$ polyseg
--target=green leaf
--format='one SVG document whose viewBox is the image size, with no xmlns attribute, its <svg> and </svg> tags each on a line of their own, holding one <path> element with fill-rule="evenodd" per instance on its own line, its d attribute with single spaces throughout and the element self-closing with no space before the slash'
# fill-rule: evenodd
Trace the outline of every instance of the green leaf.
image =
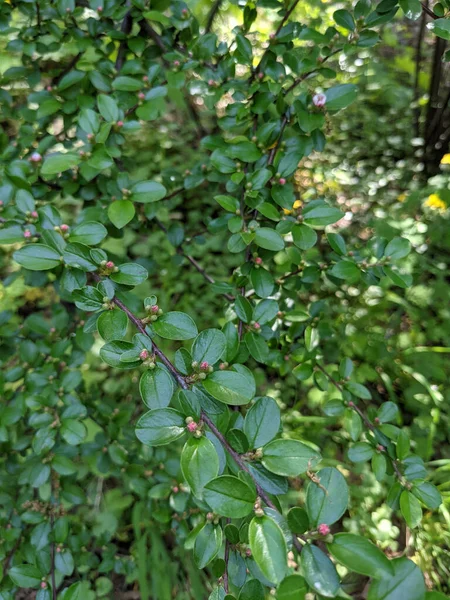
<svg viewBox="0 0 450 600">
<path fill-rule="evenodd" d="M 163 408 L 147 411 L 138 421 L 136 427 L 136 436 L 142 443 L 148 446 L 159 446 L 171 443 L 180 437 L 185 433 L 185 424 L 182 414 L 175 410 L 170 408 Z"/>
<path fill-rule="evenodd" d="M 42 244 L 29 244 L 16 251 L 13 255 L 14 260 L 20 265 L 25 268 L 34 271 L 49 270 L 61 265 L 60 254 L 49 246 Z"/>
<path fill-rule="evenodd" d="M 403 516 L 406 522 L 411 529 L 415 528 L 420 524 L 422 517 L 422 509 L 418 500 L 413 494 L 406 490 L 404 490 L 400 496 L 400 509 Z"/>
<path fill-rule="evenodd" d="M 262 298 L 266 298 L 272 294 L 274 289 L 274 280 L 272 274 L 267 270 L 263 268 L 253 268 L 250 273 L 250 279 L 253 286 L 255 290 L 256 295 Z"/>
<path fill-rule="evenodd" d="M 126 335 L 128 326 L 128 316 L 121 310 L 115 309 L 103 312 L 97 320 L 97 325 L 98 331 L 102 338 L 106 341 L 123 339 Z"/>
<path fill-rule="evenodd" d="M 74 446 L 81 444 L 87 436 L 87 430 L 85 425 L 81 422 L 74 419 L 63 419 L 61 423 L 60 433 L 63 438 L 69 445 Z"/>
<path fill-rule="evenodd" d="M 341 84 L 328 89 L 325 94 L 327 99 L 326 102 L 326 108 L 330 111 L 337 111 L 347 107 L 356 99 L 358 90 L 357 86 L 353 84 Z"/>
<path fill-rule="evenodd" d="M 50 156 L 46 158 L 42 166 L 41 171 L 42 175 L 53 175 L 58 174 L 72 168 L 80 163 L 81 159 L 77 154 L 57 154 Z"/>
<path fill-rule="evenodd" d="M 265 594 L 264 589 L 262 585 L 257 579 L 253 579 L 246 582 L 242 588 L 239 594 L 238 600 L 265 600 Z"/>
<path fill-rule="evenodd" d="M 141 265 L 136 263 L 126 263 L 119 266 L 119 271 L 115 272 L 110 275 L 110 279 L 115 282 L 119 284 L 131 286 L 136 286 L 144 282 L 148 277 L 148 272 L 146 268 Z"/>
<path fill-rule="evenodd" d="M 127 224 L 134 218 L 135 214 L 135 208 L 132 202 L 128 200 L 117 200 L 108 205 L 108 216 L 113 225 L 119 229 L 123 228 Z"/>
<path fill-rule="evenodd" d="M 435 510 L 439 507 L 442 502 L 442 498 L 437 488 L 432 484 L 428 482 L 422 482 L 414 485 L 411 491 L 426 507 Z"/>
<path fill-rule="evenodd" d="M 411 244 L 408 239 L 398 237 L 391 240 L 387 245 L 384 252 L 384 256 L 389 257 L 394 260 L 398 260 L 405 257 L 410 253 L 411 249 Z"/>
<path fill-rule="evenodd" d="M 94 134 L 98 132 L 100 126 L 100 122 L 99 115 L 94 111 L 90 109 L 86 108 L 81 110 L 78 122 L 79 126 L 88 134 Z"/>
<path fill-rule="evenodd" d="M 369 390 L 363 385 L 355 382 L 347 382 L 344 386 L 346 390 L 347 390 L 352 394 L 358 398 L 369 400 L 371 399 L 371 394 Z"/>
<path fill-rule="evenodd" d="M 97 95 L 97 103 L 98 109 L 103 118 L 108 122 L 113 123 L 117 122 L 119 119 L 119 109 L 114 99 L 110 96 L 103 94 Z"/>
<path fill-rule="evenodd" d="M 139 388 L 142 399 L 149 409 L 166 408 L 170 404 L 175 388 L 174 382 L 172 377 L 163 367 L 157 366 L 153 369 L 150 369 L 144 372 L 140 379 Z"/>
<path fill-rule="evenodd" d="M 258 362 L 264 363 L 268 359 L 269 355 L 269 348 L 266 342 L 262 336 L 254 332 L 250 331 L 245 334 L 244 339 L 246 345 L 251 356 Z"/>
<path fill-rule="evenodd" d="M 86 221 L 77 226 L 70 232 L 69 241 L 72 242 L 77 242 L 89 245 L 95 245 L 100 243 L 107 235 L 107 230 L 103 225 L 99 223 Z"/>
<path fill-rule="evenodd" d="M 348 457 L 351 461 L 356 463 L 360 462 L 364 462 L 371 459 L 374 453 L 373 447 L 369 444 L 365 442 L 358 442 L 349 448 L 348 453 Z"/>
<path fill-rule="evenodd" d="M 201 332 L 196 338 L 192 346 L 191 353 L 193 360 L 198 362 L 199 364 L 206 361 L 211 365 L 213 365 L 224 355 L 226 348 L 226 339 L 224 334 L 218 329 L 208 329 Z"/>
<path fill-rule="evenodd" d="M 281 421 L 280 410 L 275 400 L 269 397 L 261 397 L 253 404 L 245 416 L 244 427 L 244 432 L 249 442 L 250 448 L 258 448 L 263 446 L 272 440 L 277 434 L 280 428 Z"/>
<path fill-rule="evenodd" d="M 256 230 L 254 242 L 260 247 L 268 250 L 275 251 L 279 251 L 285 248 L 284 241 L 280 234 L 276 230 L 265 227 L 261 227 Z"/>
<path fill-rule="evenodd" d="M 304 578 L 297 574 L 293 574 L 286 577 L 281 583 L 277 589 L 276 598 L 278 600 L 304 600 L 305 597 L 308 590 L 307 584 Z"/>
<path fill-rule="evenodd" d="M 39 570 L 35 566 L 31 565 L 24 564 L 22 565 L 14 566 L 9 569 L 8 574 L 11 579 L 16 586 L 23 588 L 37 588 L 40 584 L 42 580 L 42 576 Z"/>
<path fill-rule="evenodd" d="M 141 80 L 137 79 L 127 76 L 119 76 L 113 81 L 112 86 L 114 90 L 135 92 L 140 90 L 144 86 Z"/>
<path fill-rule="evenodd" d="M 259 325 L 267 323 L 271 321 L 277 316 L 279 309 L 278 303 L 274 300 L 269 300 L 265 299 L 267 300 L 263 300 L 256 305 L 253 311 L 252 320 L 261 324 Z"/>
<path fill-rule="evenodd" d="M 340 26 L 350 31 L 355 31 L 355 23 L 352 15 L 349 11 L 342 9 L 333 12 L 333 18 L 336 23 Z"/>
<path fill-rule="evenodd" d="M 281 440 L 275 440 L 264 446 L 263 451 L 262 464 L 270 471 L 281 476 L 295 477 L 305 472 L 319 462 L 320 458 L 320 454 L 305 444 L 297 440 L 279 439 Z"/>
<path fill-rule="evenodd" d="M 174 340 L 186 340 L 191 339 L 197 336 L 198 331 L 195 323 L 190 316 L 182 312 L 172 311 L 161 315 L 152 325 L 153 328 L 156 333 L 163 338 Z"/>
<path fill-rule="evenodd" d="M 204 486 L 203 495 L 204 500 L 211 508 L 215 512 L 223 516 L 231 518 L 241 518 L 246 516 L 253 510 L 253 506 L 256 499 L 256 493 L 242 480 L 230 475 L 224 475 L 212 480 Z"/>
<path fill-rule="evenodd" d="M 394 569 L 392 564 L 381 550 L 368 540 L 358 535 L 347 533 L 340 533 L 333 536 L 333 542 L 328 544 L 327 547 L 332 556 L 339 562 L 352 571 L 375 578 L 388 578 L 394 575 Z"/>
<path fill-rule="evenodd" d="M 295 225 L 292 230 L 292 234 L 294 243 L 297 247 L 303 250 L 307 250 L 313 247 L 317 241 L 317 233 L 310 227 L 307 225 L 301 224 L 299 225 Z"/>
<path fill-rule="evenodd" d="M 419 568 L 409 559 L 403 557 L 392 560 L 391 563 L 394 569 L 394 576 L 373 581 L 370 586 L 368 593 L 367 600 L 424 600 L 426 590 L 423 576 Z"/>
<path fill-rule="evenodd" d="M 315 200 L 305 205 L 302 212 L 305 223 L 313 227 L 324 227 L 328 225 L 333 224 L 340 220 L 344 215 L 339 209 L 332 207 L 327 204 L 322 200 Z"/>
<path fill-rule="evenodd" d="M 201 498 L 204 486 L 218 475 L 219 471 L 219 460 L 217 452 L 211 441 L 205 437 L 199 438 L 190 438 L 186 443 L 182 451 L 180 464 L 184 479 L 186 480 L 195 496 Z"/>
<path fill-rule="evenodd" d="M 377 416 L 380 423 L 387 423 L 391 421 L 395 420 L 398 412 L 398 407 L 395 403 L 391 402 L 384 402 L 379 408 L 377 412 Z"/>
<path fill-rule="evenodd" d="M 336 468 L 330 467 L 326 467 L 316 474 L 320 481 L 320 486 L 312 481 L 308 484 L 306 500 L 306 508 L 312 526 L 316 527 L 320 524 L 325 524 L 330 525 L 338 521 L 347 509 L 349 497 L 348 487 L 344 477 Z"/>
<path fill-rule="evenodd" d="M 277 584 L 283 580 L 287 572 L 287 548 L 285 538 L 281 529 L 277 523 L 268 516 L 264 515 L 265 516 L 252 518 L 249 528 L 249 542 L 252 553 L 252 557 L 265 577 L 271 582 Z"/>
<path fill-rule="evenodd" d="M 400 6 L 404 13 L 406 18 L 416 20 L 421 16 L 422 12 L 422 6 L 420 0 L 399 0 Z"/>
<path fill-rule="evenodd" d="M 327 239 L 330 245 L 335 252 L 341 256 L 347 254 L 347 248 L 344 240 L 342 236 L 338 234 L 334 233 L 327 233 Z"/>
<path fill-rule="evenodd" d="M 445 40 L 450 41 L 450 20 L 447 18 L 439 18 L 429 23 L 427 26 L 435 35 Z"/>
<path fill-rule="evenodd" d="M 216 371 L 208 376 L 203 382 L 203 386 L 210 395 L 217 400 L 226 404 L 233 405 L 244 405 L 249 403 L 254 396 L 256 389 L 255 383 L 249 380 L 249 378 L 240 373 L 233 371 Z"/>
<path fill-rule="evenodd" d="M 336 597 L 340 587 L 339 577 L 333 564 L 329 558 L 317 547 L 311 544 L 304 547 L 301 554 L 301 563 L 303 574 L 308 584 L 312 589 L 323 597 L 328 598 Z"/>
<path fill-rule="evenodd" d="M 360 279 L 361 273 L 359 268 L 354 262 L 346 260 L 342 260 L 335 264 L 329 272 L 333 276 L 346 281 L 350 283 L 356 283 Z"/>
<path fill-rule="evenodd" d="M 202 569 L 208 565 L 217 555 L 222 545 L 222 530 L 220 526 L 215 526 L 210 523 L 206 523 L 196 537 L 194 547 L 194 559 L 196 564 L 199 569 Z"/>
<path fill-rule="evenodd" d="M 167 192 L 166 188 L 161 184 L 157 182 L 153 181 L 143 181 L 135 184 L 131 189 L 131 194 L 132 194 L 130 199 L 134 202 L 145 203 L 152 203 L 160 200 L 166 196 Z"/>
<path fill-rule="evenodd" d="M 300 534 L 304 533 L 310 529 L 310 525 L 309 520 L 307 513 L 303 508 L 298 507 L 294 507 L 290 509 L 287 515 L 287 520 L 289 528 L 292 532 L 296 534 Z"/>
</svg>

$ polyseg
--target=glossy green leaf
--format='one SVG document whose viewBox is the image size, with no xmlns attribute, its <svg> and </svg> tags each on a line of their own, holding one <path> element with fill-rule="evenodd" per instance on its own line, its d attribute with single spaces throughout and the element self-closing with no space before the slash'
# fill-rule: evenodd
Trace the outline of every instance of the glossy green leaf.
<svg viewBox="0 0 450 600">
<path fill-rule="evenodd" d="M 128 317 L 124 312 L 118 309 L 104 311 L 98 318 L 97 323 L 98 332 L 105 341 L 125 339 L 128 327 Z"/>
<path fill-rule="evenodd" d="M 318 547 L 311 544 L 304 547 L 301 554 L 301 563 L 303 574 L 309 586 L 323 597 L 328 598 L 332 598 L 336 596 L 339 590 L 340 586 L 339 578 L 334 565 L 327 555 L 322 552 Z"/>
<path fill-rule="evenodd" d="M 340 533 L 333 536 L 333 542 L 326 545 L 332 556 L 339 562 L 352 571 L 375 578 L 388 578 L 394 575 L 394 569 L 392 564 L 381 550 L 375 546 L 372 542 L 361 536 L 348 533 Z"/>
<path fill-rule="evenodd" d="M 136 436 L 142 443 L 148 446 L 159 446 L 171 443 L 180 437 L 185 433 L 185 424 L 182 414 L 175 410 L 170 408 L 162 408 L 160 409 L 150 410 L 139 419 L 136 426 Z"/>
<path fill-rule="evenodd" d="M 305 444 L 297 440 L 280 439 L 272 441 L 263 448 L 263 453 L 262 464 L 271 472 L 284 476 L 295 477 L 314 467 L 320 460 L 320 454 Z"/>
<path fill-rule="evenodd" d="M 108 205 L 108 217 L 115 227 L 121 229 L 133 219 L 135 215 L 135 208 L 132 202 L 128 200 L 117 200 Z"/>
<path fill-rule="evenodd" d="M 142 399 L 148 408 L 153 409 L 166 408 L 170 404 L 175 388 L 174 381 L 171 375 L 163 368 L 158 365 L 153 369 L 149 369 L 142 374 L 139 384 L 139 388 Z"/>
<path fill-rule="evenodd" d="M 371 584 L 367 595 L 368 600 L 406 600 L 424 600 L 426 590 L 423 576 L 419 568 L 409 559 L 403 557 L 392 560 L 391 563 L 394 570 L 394 576 L 375 580 Z"/>
<path fill-rule="evenodd" d="M 166 339 L 177 340 L 186 340 L 191 339 L 197 336 L 197 326 L 190 316 L 182 312 L 173 311 L 164 314 L 155 321 L 152 325 L 155 332 L 160 336 Z"/>
<path fill-rule="evenodd" d="M 249 380 L 249 378 L 240 373 L 233 371 L 216 371 L 208 376 L 203 382 L 203 386 L 210 395 L 217 400 L 226 404 L 235 405 L 244 405 L 249 403 L 254 396 L 256 388 L 254 381 Z"/>
<path fill-rule="evenodd" d="M 222 531 L 221 527 L 215 526 L 210 523 L 206 523 L 197 536 L 194 545 L 194 559 L 196 564 L 199 569 L 205 568 L 217 555 L 222 545 Z"/>
<path fill-rule="evenodd" d="M 190 438 L 186 443 L 182 451 L 180 464 L 184 478 L 189 485 L 194 495 L 201 498 L 204 486 L 218 475 L 219 471 L 219 460 L 216 449 L 210 440 L 204 436 L 200 438 Z"/>
<path fill-rule="evenodd" d="M 52 248 L 43 244 L 29 244 L 14 252 L 13 259 L 23 267 L 30 270 L 35 271 L 49 270 L 61 265 L 60 254 Z"/>
<path fill-rule="evenodd" d="M 349 497 L 348 487 L 344 477 L 336 468 L 330 467 L 326 467 L 316 473 L 316 477 L 320 480 L 320 485 L 312 481 L 308 484 L 306 500 L 306 507 L 311 524 L 316 527 L 320 524 L 325 524 L 330 525 L 338 521 L 347 509 Z"/>
<path fill-rule="evenodd" d="M 253 404 L 246 414 L 244 424 L 244 431 L 251 448 L 258 448 L 263 446 L 272 440 L 277 434 L 280 428 L 281 421 L 280 410 L 275 400 L 269 397 L 261 397 Z"/>
<path fill-rule="evenodd" d="M 201 332 L 196 338 L 192 346 L 191 354 L 194 361 L 199 363 L 206 362 L 213 366 L 223 355 L 226 349 L 226 340 L 224 335 L 219 329 L 208 329 Z"/>
<path fill-rule="evenodd" d="M 144 203 L 152 203 L 160 200 L 165 197 L 167 191 L 165 187 L 161 184 L 157 182 L 151 181 L 143 181 L 135 184 L 131 189 L 131 199 L 133 202 Z"/>
<path fill-rule="evenodd" d="M 282 531 L 279 526 L 274 520 L 267 516 L 253 518 L 249 527 L 249 540 L 252 556 L 264 576 L 271 582 L 278 584 L 283 580 L 287 572 L 287 551 L 286 542 Z"/>
<path fill-rule="evenodd" d="M 203 495 L 203 499 L 211 508 L 215 512 L 223 516 L 233 518 L 241 518 L 246 516 L 252 511 L 256 496 L 255 492 L 245 483 L 236 477 L 228 475 L 224 475 L 212 480 L 204 486 Z"/>
</svg>

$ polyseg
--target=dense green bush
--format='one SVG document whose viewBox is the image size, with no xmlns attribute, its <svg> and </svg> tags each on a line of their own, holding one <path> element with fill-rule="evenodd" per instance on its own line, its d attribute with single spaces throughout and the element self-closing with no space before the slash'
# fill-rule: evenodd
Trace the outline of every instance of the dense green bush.
<svg viewBox="0 0 450 600">
<path fill-rule="evenodd" d="M 448 589 L 449 555 L 445 547 L 450 516 L 439 492 L 448 493 L 448 404 L 446 356 L 449 336 L 446 275 L 448 178 L 445 169 L 427 183 L 410 180 L 415 155 L 386 179 L 385 194 L 374 193 L 377 154 L 389 170 L 388 133 L 392 107 L 382 115 L 367 83 L 338 64 L 375 53 L 383 28 L 392 27 L 399 8 L 397 0 L 360 1 L 350 9 L 338 7 L 304 24 L 294 20 L 299 3 L 270 0 L 231 6 L 232 17 L 219 34 L 212 33 L 220 1 L 200 23 L 192 6 L 181 2 L 11 1 L 0 6 L 0 30 L 11 65 L 2 72 L 0 235 L 3 276 L 0 350 L 2 395 L 0 410 L 2 559 L 0 600 L 19 597 L 22 589 L 35 588 L 37 600 L 121 597 L 122 592 L 138 590 L 142 599 L 191 598 L 262 600 L 273 595 L 280 600 L 365 596 L 370 600 L 438 600 Z M 450 39 L 446 4 L 424 9 L 418 0 L 400 1 L 405 17 L 428 19 L 438 40 Z M 365 131 L 358 146 L 354 122 L 371 128 L 376 145 L 364 149 Z M 407 138 L 406 101 L 398 102 L 398 136 Z M 274 23 L 271 34 L 259 33 L 259 23 Z M 328 135 L 331 149 L 319 159 Z"/>
</svg>

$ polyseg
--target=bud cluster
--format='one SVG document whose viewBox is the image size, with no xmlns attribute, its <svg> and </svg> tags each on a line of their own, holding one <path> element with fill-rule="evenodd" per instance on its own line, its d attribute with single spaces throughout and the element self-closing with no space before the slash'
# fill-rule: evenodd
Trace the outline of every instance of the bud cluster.
<svg viewBox="0 0 450 600">
<path fill-rule="evenodd" d="M 186 428 L 194 437 L 199 438 L 202 436 L 203 423 L 204 422 L 200 421 L 197 423 L 193 418 L 194 417 L 188 417 L 186 419 L 185 418 Z"/>
</svg>

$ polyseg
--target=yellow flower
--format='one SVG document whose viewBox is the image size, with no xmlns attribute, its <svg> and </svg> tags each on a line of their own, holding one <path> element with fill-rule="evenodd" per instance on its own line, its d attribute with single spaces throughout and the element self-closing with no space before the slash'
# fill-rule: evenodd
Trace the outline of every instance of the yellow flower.
<svg viewBox="0 0 450 600">
<path fill-rule="evenodd" d="M 300 200 L 296 200 L 293 205 L 291 209 L 283 209 L 284 214 L 287 215 L 292 214 L 293 212 L 293 210 L 292 209 L 296 209 L 300 208 L 302 206 L 302 202 Z"/>
<path fill-rule="evenodd" d="M 403 202 L 406 200 L 407 196 L 407 194 L 405 193 L 400 194 L 397 198 L 397 201 L 402 203 Z"/>
<path fill-rule="evenodd" d="M 440 162 L 440 164 L 445 165 L 450 165 L 450 153 L 446 153 L 442 158 Z"/>
<path fill-rule="evenodd" d="M 430 208 L 438 210 L 442 212 L 446 210 L 447 206 L 445 202 L 440 198 L 438 194 L 431 194 L 425 202 L 424 205 Z"/>
<path fill-rule="evenodd" d="M 296 200 L 293 205 L 293 208 L 296 209 L 300 208 L 302 206 L 302 202 L 300 200 Z"/>
</svg>

